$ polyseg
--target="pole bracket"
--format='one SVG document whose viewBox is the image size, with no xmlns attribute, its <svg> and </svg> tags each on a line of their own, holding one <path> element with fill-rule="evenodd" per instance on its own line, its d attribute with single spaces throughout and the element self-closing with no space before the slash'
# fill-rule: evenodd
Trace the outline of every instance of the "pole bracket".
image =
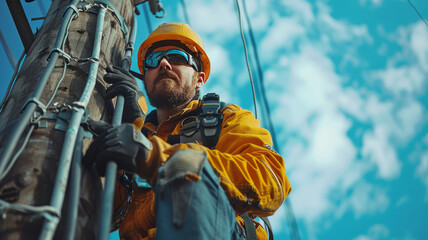
<svg viewBox="0 0 428 240">
<path fill-rule="evenodd" d="M 33 123 L 37 122 L 40 118 L 42 116 L 46 113 L 46 111 L 47 107 L 38 99 L 34 97 L 31 97 L 25 102 L 20 111 L 21 114 L 27 106 L 28 104 L 32 102 L 36 104 L 36 108 L 33 114 L 33 119 L 30 121 Z"/>
<path fill-rule="evenodd" d="M 67 6 L 64 11 L 64 16 L 68 10 L 68 9 L 72 9 L 75 13 L 77 16 L 78 18 L 79 14 L 79 11 L 77 7 L 76 6 L 76 5 L 71 4 Z"/>
<path fill-rule="evenodd" d="M 59 57 L 63 57 L 67 64 L 71 62 L 72 57 L 61 49 L 59 48 L 53 48 L 50 52 L 48 57 L 47 60 L 48 62 L 53 52 L 58 52 Z"/>
<path fill-rule="evenodd" d="M 10 211 L 26 215 L 34 215 L 34 217 L 43 217 L 47 219 L 48 221 L 55 220 L 59 220 L 61 215 L 61 213 L 57 211 L 54 207 L 50 206 L 33 206 L 25 204 L 21 204 L 17 203 L 13 204 L 10 203 L 0 199 L 0 210 L 2 213 L 3 218 L 5 213 L 6 215 L 6 211 Z"/>
<path fill-rule="evenodd" d="M 96 3 L 107 6 L 109 10 L 111 10 L 119 21 L 120 23 L 120 27 L 125 37 L 126 42 L 128 42 L 128 35 L 129 29 L 125 22 L 125 20 L 121 14 L 120 14 L 109 0 L 99 0 L 94 3 Z"/>
</svg>

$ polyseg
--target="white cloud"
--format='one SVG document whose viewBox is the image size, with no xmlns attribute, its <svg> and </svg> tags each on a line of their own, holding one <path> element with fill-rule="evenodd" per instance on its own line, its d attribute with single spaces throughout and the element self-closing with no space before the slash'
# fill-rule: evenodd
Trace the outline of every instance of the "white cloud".
<svg viewBox="0 0 428 240">
<path fill-rule="evenodd" d="M 353 240 L 371 240 L 382 239 L 386 238 L 390 235 L 390 231 L 389 230 L 385 225 L 381 224 L 376 224 L 372 226 L 371 226 L 367 234 L 364 234 L 360 235 Z"/>
<path fill-rule="evenodd" d="M 366 6 L 367 2 L 373 6 L 374 6 L 378 7 L 382 5 L 383 1 L 384 0 L 359 0 L 359 2 L 362 6 Z"/>
<path fill-rule="evenodd" d="M 416 169 L 416 176 L 425 184 L 426 188 L 426 195 L 425 200 L 428 201 L 428 151 L 424 151 L 419 157 L 419 163 Z M 425 136 L 423 142 L 424 149 L 427 149 L 428 147 L 428 134 L 426 135 Z"/>
<path fill-rule="evenodd" d="M 207 55 L 209 56 L 211 65 L 211 73 L 209 78 L 205 85 L 201 90 L 201 95 L 206 94 L 206 91 L 212 92 L 214 88 L 216 92 L 221 96 L 221 101 L 232 103 L 240 104 L 239 99 L 233 92 L 232 86 L 236 84 L 233 80 L 233 68 L 229 67 L 231 66 L 230 57 L 227 50 L 220 45 L 216 45 L 208 43 L 206 45 Z"/>
<path fill-rule="evenodd" d="M 310 224 L 317 221 L 334 209 L 335 205 L 330 199 L 332 192 L 339 190 L 342 194 L 352 187 L 361 176 L 365 168 L 357 167 L 354 163 L 356 156 L 356 148 L 350 140 L 347 134 L 351 126 L 351 121 L 338 111 L 338 95 L 343 96 L 340 84 L 340 78 L 334 71 L 334 63 L 322 52 L 309 46 L 302 46 L 300 53 L 289 57 L 284 61 L 285 69 L 282 76 L 287 78 L 287 86 L 278 86 L 271 91 L 282 91 L 279 102 L 280 106 L 273 115 L 277 125 L 285 124 L 297 137 L 287 139 L 286 155 L 287 169 L 290 169 L 290 178 L 294 187 L 292 194 L 296 216 L 301 217 Z M 280 78 L 273 72 L 268 72 L 267 76 L 273 79 Z"/>
<path fill-rule="evenodd" d="M 364 135 L 363 143 L 362 152 L 363 157 L 367 159 L 371 162 L 375 164 L 377 168 L 378 176 L 385 179 L 391 179 L 396 177 L 400 174 L 401 168 L 401 163 L 398 159 L 394 148 L 390 142 L 389 129 L 385 126 L 381 126 L 377 125 L 373 132 L 369 132 Z"/>
<path fill-rule="evenodd" d="M 243 7 L 244 2 L 246 3 L 247 9 L 248 14 L 251 22 L 252 27 L 254 32 L 261 31 L 259 32 L 263 32 L 269 27 L 268 25 L 270 21 L 271 17 L 270 15 L 264 13 L 271 11 L 269 8 L 270 8 L 270 2 L 261 0 L 257 0 L 255 1 L 242 1 L 241 8 L 242 15 L 243 19 L 245 18 L 244 13 L 244 5 Z M 244 20 L 246 27 L 246 20 Z"/>
<path fill-rule="evenodd" d="M 428 71 L 428 43 L 426 39 L 428 39 L 428 30 L 425 24 L 421 21 L 417 22 L 417 23 L 406 26 L 401 26 L 396 30 L 398 31 L 390 36 L 389 35 L 390 41 L 395 41 L 403 48 L 403 52 L 394 59 L 393 65 L 400 61 L 407 60 L 411 60 L 418 67 L 424 70 L 424 71 Z"/>
<path fill-rule="evenodd" d="M 428 35 L 428 30 L 425 24 L 421 21 L 419 22 L 413 26 L 411 26 L 410 45 L 410 46 L 413 51 L 413 52 L 417 57 L 418 61 L 422 67 L 426 70 L 428 70 L 428 41 L 427 43 Z"/>
<path fill-rule="evenodd" d="M 372 72 L 372 78 L 381 80 L 386 90 L 390 91 L 396 95 L 409 94 L 419 94 L 423 92 L 423 87 L 426 80 L 426 75 L 418 67 L 406 65 L 397 67 L 395 66 L 389 66 L 385 69 Z"/>
<path fill-rule="evenodd" d="M 317 2 L 317 6 L 319 10 L 318 16 L 317 17 L 318 25 L 321 31 L 328 35 L 331 39 L 337 42 L 353 42 L 357 43 L 362 41 L 370 43 L 373 41 L 368 31 L 367 25 L 353 25 L 348 23 L 344 21 L 338 20 L 331 16 L 331 11 L 330 7 L 325 4 L 321 2 Z"/>
<path fill-rule="evenodd" d="M 419 164 L 418 164 L 416 172 L 418 177 L 420 178 L 425 185 L 427 189 L 426 188 L 427 194 L 426 198 L 428 201 L 428 152 L 426 152 L 421 156 L 420 160 Z"/>
<path fill-rule="evenodd" d="M 422 107 L 421 103 L 412 98 L 407 99 L 402 99 L 402 105 L 396 112 L 396 119 L 395 119 L 397 126 L 396 128 L 393 128 L 393 135 L 397 143 L 406 142 L 410 141 L 412 137 L 420 131 L 421 126 L 425 119 L 423 105 Z"/>
<path fill-rule="evenodd" d="M 293 18 L 276 17 L 278 18 L 273 21 L 275 22 L 273 26 L 271 26 L 265 36 L 261 42 L 260 47 L 260 51 L 264 53 L 262 60 L 269 62 L 276 58 L 278 52 L 287 48 L 291 48 L 296 41 L 305 34 L 305 28 L 299 23 L 297 19 Z"/>
<path fill-rule="evenodd" d="M 209 40 L 219 43 L 227 39 L 232 35 L 238 36 L 239 32 L 238 19 L 234 7 L 234 3 L 230 1 L 222 0 L 212 0 L 210 1 L 192 1 L 187 4 L 192 26 L 193 29 L 200 34 L 205 34 L 210 36 Z"/>
<path fill-rule="evenodd" d="M 389 204 L 389 199 L 387 195 L 386 191 L 379 187 L 375 187 L 374 185 L 361 181 L 359 181 L 355 186 L 350 197 L 343 202 L 344 206 L 348 205 L 349 208 L 353 209 L 353 212 L 357 218 L 358 218 L 365 214 L 369 214 L 380 213 L 384 212 L 387 208 Z"/>
<path fill-rule="evenodd" d="M 312 8 L 312 7 L 308 2 L 301 0 L 295 0 L 291 1 L 281 1 L 281 3 L 287 11 L 288 11 L 294 15 L 298 16 L 305 25 L 307 25 L 313 23 L 314 19 L 314 14 Z"/>
</svg>

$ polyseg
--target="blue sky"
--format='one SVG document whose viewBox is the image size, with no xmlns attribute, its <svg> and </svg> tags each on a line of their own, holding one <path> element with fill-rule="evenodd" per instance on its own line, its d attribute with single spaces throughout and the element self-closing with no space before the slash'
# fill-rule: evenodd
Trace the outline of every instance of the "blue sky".
<svg viewBox="0 0 428 240">
<path fill-rule="evenodd" d="M 302 239 L 346 239 L 363 240 L 386 239 L 426 239 L 428 235 L 425 224 L 428 214 L 428 124 L 427 119 L 428 95 L 426 91 L 428 78 L 428 28 L 420 19 L 406 0 L 321 0 L 317 1 L 295 0 L 270 1 L 246 0 L 262 64 L 267 96 L 270 103 L 280 151 L 284 156 L 288 175 L 293 187 L 290 197 Z M 223 101 L 235 103 L 253 111 L 252 95 L 242 47 L 234 1 L 218 0 L 185 0 L 191 26 L 201 35 L 212 64 L 212 72 L 203 93 L 214 91 L 220 94 Z M 22 50 L 22 46 L 4 2 L 1 2 L 2 19 L 0 27 L 17 60 Z M 183 9 L 179 1 L 163 0 L 167 15 L 163 20 L 150 17 L 153 28 L 163 22 L 184 21 Z M 276 239 L 289 239 L 286 208 L 282 206 L 271 219 Z M 2 48 L 0 55 L 2 75 L 0 95 L 3 95 L 13 71 Z M 23 3 L 29 18 L 43 16 L 37 3 Z M 137 47 L 148 34 L 144 18 L 140 15 Z M 428 19 L 428 2 L 424 0 L 411 0 L 422 15 Z M 41 21 L 32 21 L 32 28 L 40 27 Z M 262 125 L 266 126 L 266 119 L 260 118 Z M 47 10 L 50 1 L 43 1 Z M 133 69 L 138 71 L 134 60 Z"/>
</svg>

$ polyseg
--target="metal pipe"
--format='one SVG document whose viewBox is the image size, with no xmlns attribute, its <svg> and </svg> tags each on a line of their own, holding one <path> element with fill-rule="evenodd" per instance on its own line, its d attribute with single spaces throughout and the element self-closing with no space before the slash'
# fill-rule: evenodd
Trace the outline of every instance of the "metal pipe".
<svg viewBox="0 0 428 240">
<path fill-rule="evenodd" d="M 5 145 L 0 153 L 0 173 L 4 172 L 4 169 L 9 161 L 19 140 L 26 128 L 37 106 L 36 102 L 32 101 L 24 106 L 22 114 L 11 131 L 11 133 L 4 141 Z M 50 56 L 48 63 L 36 85 L 35 90 L 33 93 L 32 98 L 39 99 L 42 94 L 48 80 L 55 66 L 59 56 L 59 54 L 57 51 L 53 51 Z M 72 8 L 68 8 L 65 13 L 58 33 L 54 48 L 61 48 L 63 42 L 65 38 L 66 32 L 68 32 L 69 21 L 71 21 L 76 13 Z M 73 0 L 69 6 L 75 7 L 79 0 Z"/>
<path fill-rule="evenodd" d="M 69 126 L 65 136 L 55 183 L 50 205 L 59 211 L 61 211 L 65 195 L 71 162 L 71 158 L 76 141 L 77 133 L 79 127 L 85 110 L 95 86 L 99 63 L 98 61 L 91 62 L 91 64 L 86 85 L 79 102 L 73 102 L 73 111 Z M 100 4 L 100 8 L 98 13 L 94 45 L 92 53 L 92 59 L 98 59 L 100 54 L 100 47 L 104 22 L 106 7 Z M 49 240 L 53 238 L 59 219 L 57 218 L 53 218 L 46 220 L 39 238 L 41 240 Z"/>
<path fill-rule="evenodd" d="M 110 231 L 110 228 L 112 220 L 111 220 L 113 212 L 113 201 L 115 185 L 115 181 L 117 172 L 117 164 L 110 160 L 107 164 L 105 174 L 105 185 L 102 199 L 101 212 L 100 222 L 98 226 L 98 239 L 103 240 L 108 239 L 108 235 Z M 122 62 L 122 67 L 129 70 L 131 63 L 132 55 L 134 48 L 134 43 L 136 38 L 137 22 L 135 14 L 134 16 L 133 25 L 130 33 L 129 40 L 125 53 L 124 59 Z M 115 126 L 120 125 L 122 121 L 123 110 L 125 101 L 123 95 L 118 95 L 114 114 L 112 124 Z"/>
<path fill-rule="evenodd" d="M 66 232 L 65 236 L 66 240 L 75 240 L 75 235 L 76 223 L 78 215 L 78 210 L 80 190 L 81 178 L 82 153 L 83 134 L 84 130 L 81 126 L 78 133 L 73 155 L 71 171 L 70 182 L 70 189 L 69 204 L 67 212 L 66 227 Z"/>
</svg>

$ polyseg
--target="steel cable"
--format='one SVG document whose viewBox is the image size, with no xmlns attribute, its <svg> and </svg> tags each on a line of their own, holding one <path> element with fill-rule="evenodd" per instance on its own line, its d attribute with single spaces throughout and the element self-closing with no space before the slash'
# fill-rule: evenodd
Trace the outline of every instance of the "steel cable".
<svg viewBox="0 0 428 240">
<path fill-rule="evenodd" d="M 243 2 L 243 7 L 246 18 L 248 24 L 250 39 L 252 43 L 258 75 L 259 76 L 262 99 L 263 105 L 266 111 L 267 118 L 268 124 L 268 128 L 272 136 L 273 146 L 278 152 L 280 155 L 280 149 L 277 142 L 276 133 L 272 122 L 271 113 L 268 100 L 266 96 L 266 90 L 264 84 L 264 80 L 260 60 L 258 55 L 258 51 L 257 46 L 253 32 L 251 23 L 247 9 L 245 0 Z M 296 240 L 300 239 L 300 236 L 297 223 L 291 203 L 291 202 L 287 197 L 285 205 L 288 211 L 287 212 L 289 224 L 291 229 L 290 238 Z"/>
<path fill-rule="evenodd" d="M 253 97 L 255 112 L 255 118 L 258 119 L 257 107 L 255 89 L 251 71 L 248 55 L 248 52 L 246 43 L 245 38 L 243 33 L 243 29 L 241 17 L 241 12 L 239 2 L 238 0 L 235 0 L 238 12 L 239 25 L 240 29 L 241 37 L 243 43 L 245 55 L 246 63 L 248 71 L 251 84 Z"/>
</svg>

